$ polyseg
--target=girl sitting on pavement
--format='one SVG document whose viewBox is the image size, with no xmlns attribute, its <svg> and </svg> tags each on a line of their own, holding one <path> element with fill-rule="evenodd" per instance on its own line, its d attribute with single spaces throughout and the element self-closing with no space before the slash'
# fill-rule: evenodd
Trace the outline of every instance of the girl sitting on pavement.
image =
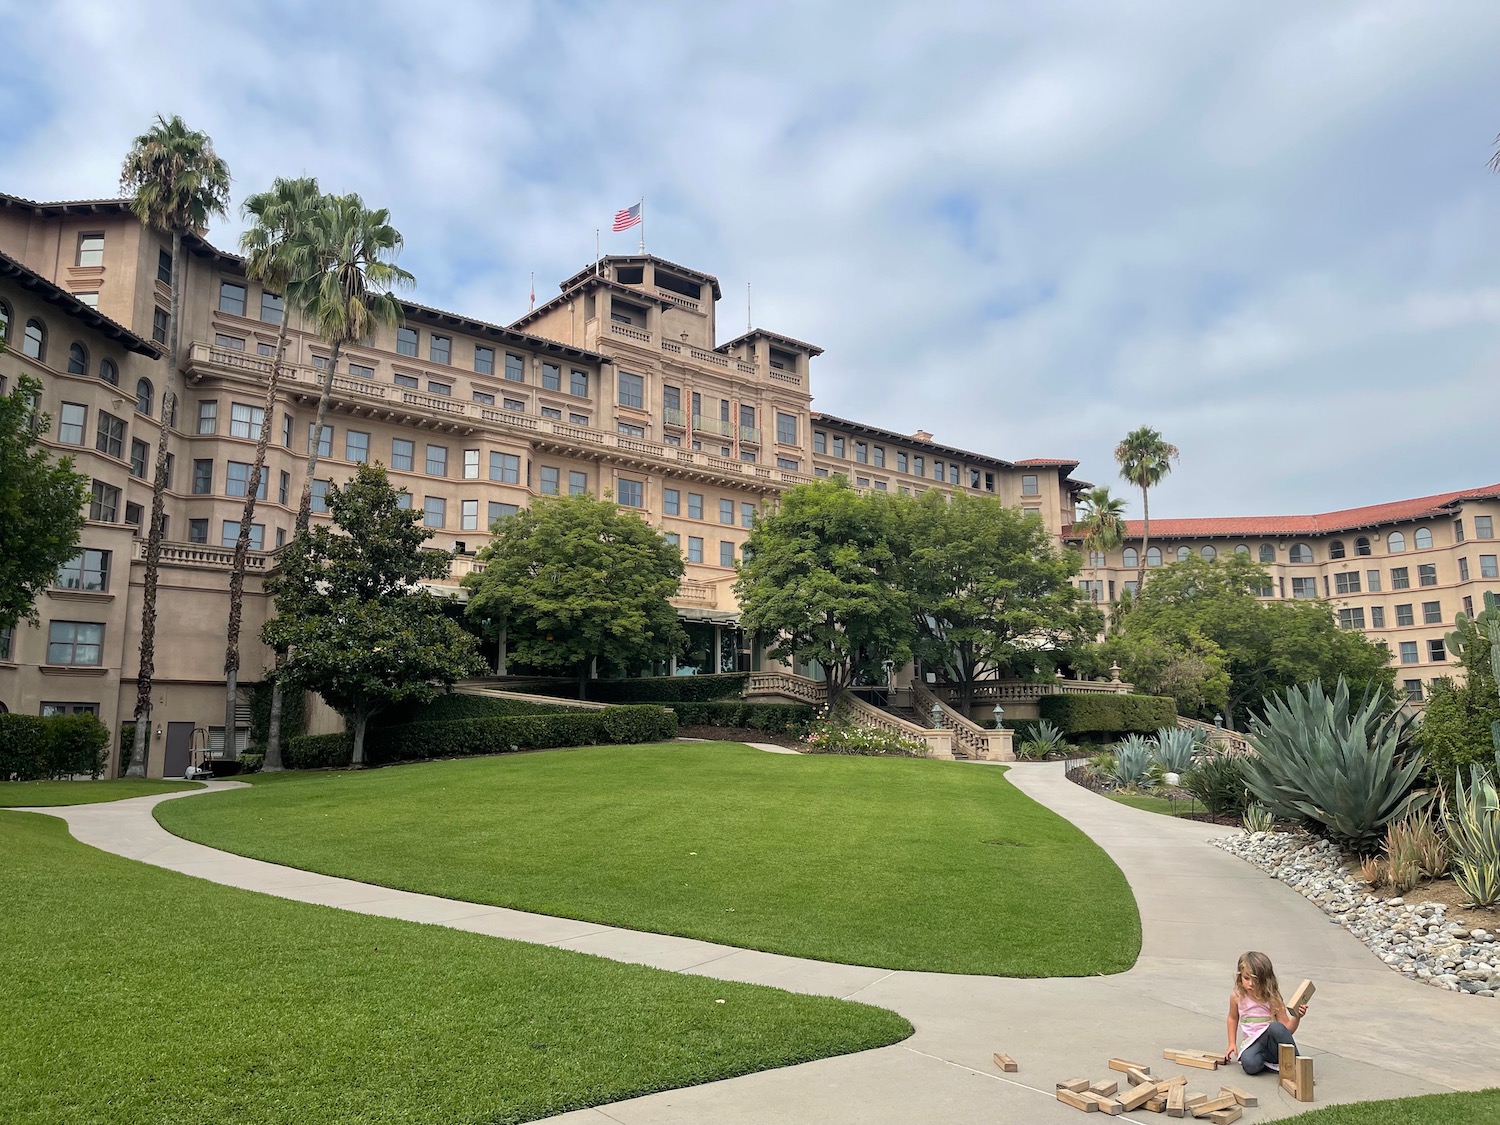
<svg viewBox="0 0 1500 1125">
<path fill-rule="evenodd" d="M 1279 1046 L 1286 1044 L 1296 1047 L 1293 1036 L 1307 1010 L 1305 1003 L 1289 1013 L 1282 998 L 1270 957 L 1261 952 L 1249 951 L 1239 958 L 1227 1016 L 1228 1049 L 1225 1056 L 1226 1063 L 1238 1053 L 1241 1066 L 1247 1075 L 1253 1075 L 1267 1069 L 1278 1071 Z"/>
</svg>

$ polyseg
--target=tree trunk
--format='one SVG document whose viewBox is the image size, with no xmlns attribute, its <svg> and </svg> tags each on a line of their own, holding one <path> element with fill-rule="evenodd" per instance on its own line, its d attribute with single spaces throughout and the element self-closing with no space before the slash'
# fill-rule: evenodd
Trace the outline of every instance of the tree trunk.
<svg viewBox="0 0 1500 1125">
<path fill-rule="evenodd" d="M 1147 551 L 1149 544 L 1149 493 L 1146 487 L 1142 485 L 1143 503 L 1143 529 L 1136 595 L 1138 597 L 1143 590 L 1147 566 Z"/>
<path fill-rule="evenodd" d="M 588 677 L 589 665 L 589 660 L 586 658 L 580 660 L 578 664 L 578 700 L 586 700 L 586 686 Z"/>
<path fill-rule="evenodd" d="M 278 772 L 284 769 L 281 750 L 281 738 L 283 695 L 282 678 L 278 671 L 273 680 L 271 707 L 268 725 L 266 751 L 261 772 Z"/>
<path fill-rule="evenodd" d="M 226 677 L 226 706 L 225 721 L 226 743 L 230 757 L 237 757 L 237 749 L 233 737 L 236 719 L 238 671 L 240 667 L 239 637 L 241 632 L 243 591 L 252 526 L 272 428 L 274 410 L 282 360 L 286 343 L 288 313 L 284 308 L 279 332 L 276 351 L 264 398 L 263 415 L 237 539 L 230 577 L 230 599 L 226 641 L 225 671 Z"/>
<path fill-rule="evenodd" d="M 135 735 L 131 763 L 126 776 L 145 778 L 151 729 L 158 577 L 163 531 L 169 434 L 176 410 L 179 357 L 181 294 L 186 270 L 182 255 L 181 231 L 172 230 L 172 280 L 169 316 L 167 368 L 161 399 L 161 421 L 154 468 L 151 509 L 144 562 L 141 631 L 135 712 Z"/>
<path fill-rule="evenodd" d="M 300 535 L 306 532 L 310 518 L 312 488 L 317 468 L 322 429 L 324 425 L 331 396 L 332 384 L 341 348 L 340 342 L 336 340 L 332 345 L 332 349 L 322 386 L 314 426 L 310 437 L 305 476 L 296 519 L 295 534 Z"/>
<path fill-rule="evenodd" d="M 368 710 L 359 707 L 354 714 L 354 733 L 351 765 L 355 767 L 362 767 L 365 763 L 364 744 L 369 715 Z"/>
</svg>

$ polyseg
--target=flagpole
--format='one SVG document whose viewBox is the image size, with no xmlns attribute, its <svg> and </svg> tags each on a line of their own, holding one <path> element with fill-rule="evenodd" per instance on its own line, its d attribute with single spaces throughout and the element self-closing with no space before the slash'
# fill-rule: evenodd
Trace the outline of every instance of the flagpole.
<svg viewBox="0 0 1500 1125">
<path fill-rule="evenodd" d="M 751 285 L 747 281 L 747 332 L 753 331 L 753 319 L 751 311 Z"/>
<path fill-rule="evenodd" d="M 644 197 L 642 197 L 638 204 L 640 217 L 639 246 L 639 253 L 644 256 L 646 252 L 644 237 Z"/>
<path fill-rule="evenodd" d="M 602 257 L 600 247 L 600 228 L 596 228 L 596 276 L 600 275 L 601 269 L 600 265 Z"/>
<path fill-rule="evenodd" d="M 528 311 L 534 311 L 535 301 L 535 290 L 534 271 L 533 271 L 530 278 L 531 282 L 529 307 Z"/>
</svg>

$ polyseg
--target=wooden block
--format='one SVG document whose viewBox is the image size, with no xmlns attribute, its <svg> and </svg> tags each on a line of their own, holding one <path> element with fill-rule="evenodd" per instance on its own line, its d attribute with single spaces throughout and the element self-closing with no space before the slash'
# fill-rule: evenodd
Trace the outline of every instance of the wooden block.
<svg viewBox="0 0 1500 1125">
<path fill-rule="evenodd" d="M 1001 1053 L 994 1053 L 994 1062 L 1003 1072 L 1010 1073 L 1014 1073 L 1018 1071 L 1018 1066 L 1014 1059 L 1007 1054 Z"/>
<path fill-rule="evenodd" d="M 1099 1108 L 1102 1113 L 1113 1116 L 1120 1115 L 1123 1111 L 1123 1105 L 1118 1099 L 1108 1098 L 1102 1098 L 1099 1103 Z"/>
<path fill-rule="evenodd" d="M 1258 1097 L 1236 1087 L 1221 1086 L 1221 1094 L 1233 1097 L 1238 1105 L 1248 1107 L 1254 1107 L 1258 1105 Z"/>
<path fill-rule="evenodd" d="M 1163 1096 L 1158 1096 L 1152 1098 L 1146 1102 L 1143 1108 L 1150 1112 L 1158 1113 L 1159 1114 L 1164 1112 L 1167 1099 Z"/>
<path fill-rule="evenodd" d="M 1182 1118 L 1185 1114 L 1185 1085 L 1175 1085 L 1170 1088 L 1167 1096 L 1166 1109 L 1167 1116 Z"/>
<path fill-rule="evenodd" d="M 1235 1106 L 1214 1112 L 1209 1119 L 1216 1125 L 1230 1125 L 1241 1118 L 1243 1110 L 1236 1104 Z"/>
<path fill-rule="evenodd" d="M 1235 1098 L 1231 1095 L 1222 1095 L 1215 1099 L 1206 1099 L 1192 1107 L 1192 1113 L 1194 1117 L 1204 1117 L 1220 1110 L 1231 1108 L 1238 1104 Z"/>
<path fill-rule="evenodd" d="M 1187 1082 L 1187 1078 L 1183 1076 L 1176 1076 L 1169 1079 L 1158 1079 L 1158 1085 L 1163 1087 L 1178 1086 L 1185 1086 Z"/>
<path fill-rule="evenodd" d="M 1290 1078 L 1282 1078 L 1280 1081 L 1280 1088 L 1289 1095 L 1295 1098 L 1296 1094 L 1296 1088 L 1294 1079 Z"/>
<path fill-rule="evenodd" d="M 1308 1002 L 1313 996 L 1316 990 L 1312 981 L 1303 979 L 1286 1003 L 1287 1008 L 1289 1012 L 1299 1006 Z"/>
<path fill-rule="evenodd" d="M 1300 1056 L 1295 1059 L 1294 1070 L 1295 1096 L 1299 1101 L 1310 1102 L 1314 1101 L 1314 1088 L 1313 1059 L 1308 1056 Z"/>
<path fill-rule="evenodd" d="M 1128 1082 L 1131 1086 L 1154 1085 L 1156 1080 L 1150 1074 L 1148 1069 L 1133 1067 L 1124 1072 Z"/>
<path fill-rule="evenodd" d="M 1222 1056 L 1204 1056 L 1181 1055 L 1176 1060 L 1179 1065 L 1206 1070 L 1216 1070 L 1222 1061 Z"/>
<path fill-rule="evenodd" d="M 1111 1098 L 1119 1091 L 1119 1082 L 1111 1080 L 1092 1083 L 1089 1087 L 1089 1091 L 1104 1098 Z"/>
<path fill-rule="evenodd" d="M 1061 1081 L 1056 1084 L 1058 1089 L 1067 1091 L 1077 1094 L 1088 1090 L 1090 1083 L 1087 1078 L 1071 1078 L 1065 1081 Z"/>
<path fill-rule="evenodd" d="M 1056 1092 L 1057 1100 L 1074 1108 L 1087 1112 L 1097 1112 L 1099 1108 L 1097 1100 L 1085 1098 L 1059 1085 Z"/>
<path fill-rule="evenodd" d="M 1149 1075 L 1150 1067 L 1144 1064 L 1118 1058 L 1111 1058 L 1108 1063 L 1108 1069 L 1128 1074 L 1131 1070 L 1138 1070 Z"/>
<path fill-rule="evenodd" d="M 1196 1108 L 1209 1100 L 1207 1096 L 1202 1094 L 1194 1094 L 1186 1097 L 1185 1102 L 1185 1106 L 1189 1111 L 1193 1111 L 1196 1117 Z"/>
<path fill-rule="evenodd" d="M 1133 1111 L 1146 1105 L 1149 1101 L 1158 1096 L 1158 1087 L 1154 1083 L 1136 1085 L 1122 1100 L 1122 1108 L 1126 1111 Z"/>
</svg>

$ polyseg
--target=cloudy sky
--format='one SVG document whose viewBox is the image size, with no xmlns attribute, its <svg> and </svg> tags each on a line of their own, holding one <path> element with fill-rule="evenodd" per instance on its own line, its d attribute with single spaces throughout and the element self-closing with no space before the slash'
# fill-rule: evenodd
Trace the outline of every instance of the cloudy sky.
<svg viewBox="0 0 1500 1125">
<path fill-rule="evenodd" d="M 1500 124 L 1500 5 L 1491 0 L 1173 2 L 1095 0 L 887 3 L 334 2 L 245 4 L 0 0 L 8 47 L 0 79 L 0 190 L 39 199 L 113 196 L 122 153 L 158 111 L 210 133 L 235 175 L 235 204 L 277 175 L 307 174 L 391 210 L 423 302 L 506 323 L 525 311 L 532 271 L 540 298 L 592 258 L 598 226 L 607 252 L 633 252 L 636 234 L 608 234 L 612 211 L 645 197 L 647 249 L 721 278 L 720 339 L 743 330 L 748 282 L 757 324 L 825 347 L 814 369 L 815 408 L 1005 457 L 1073 456 L 1086 479 L 1117 485 L 1111 449 L 1125 431 L 1149 423 L 1182 449 L 1181 463 L 1152 499 L 1161 516 L 1319 511 L 1500 481 L 1500 179 L 1485 168 Z M 235 245 L 237 217 L 210 231 L 218 245 Z"/>
</svg>

